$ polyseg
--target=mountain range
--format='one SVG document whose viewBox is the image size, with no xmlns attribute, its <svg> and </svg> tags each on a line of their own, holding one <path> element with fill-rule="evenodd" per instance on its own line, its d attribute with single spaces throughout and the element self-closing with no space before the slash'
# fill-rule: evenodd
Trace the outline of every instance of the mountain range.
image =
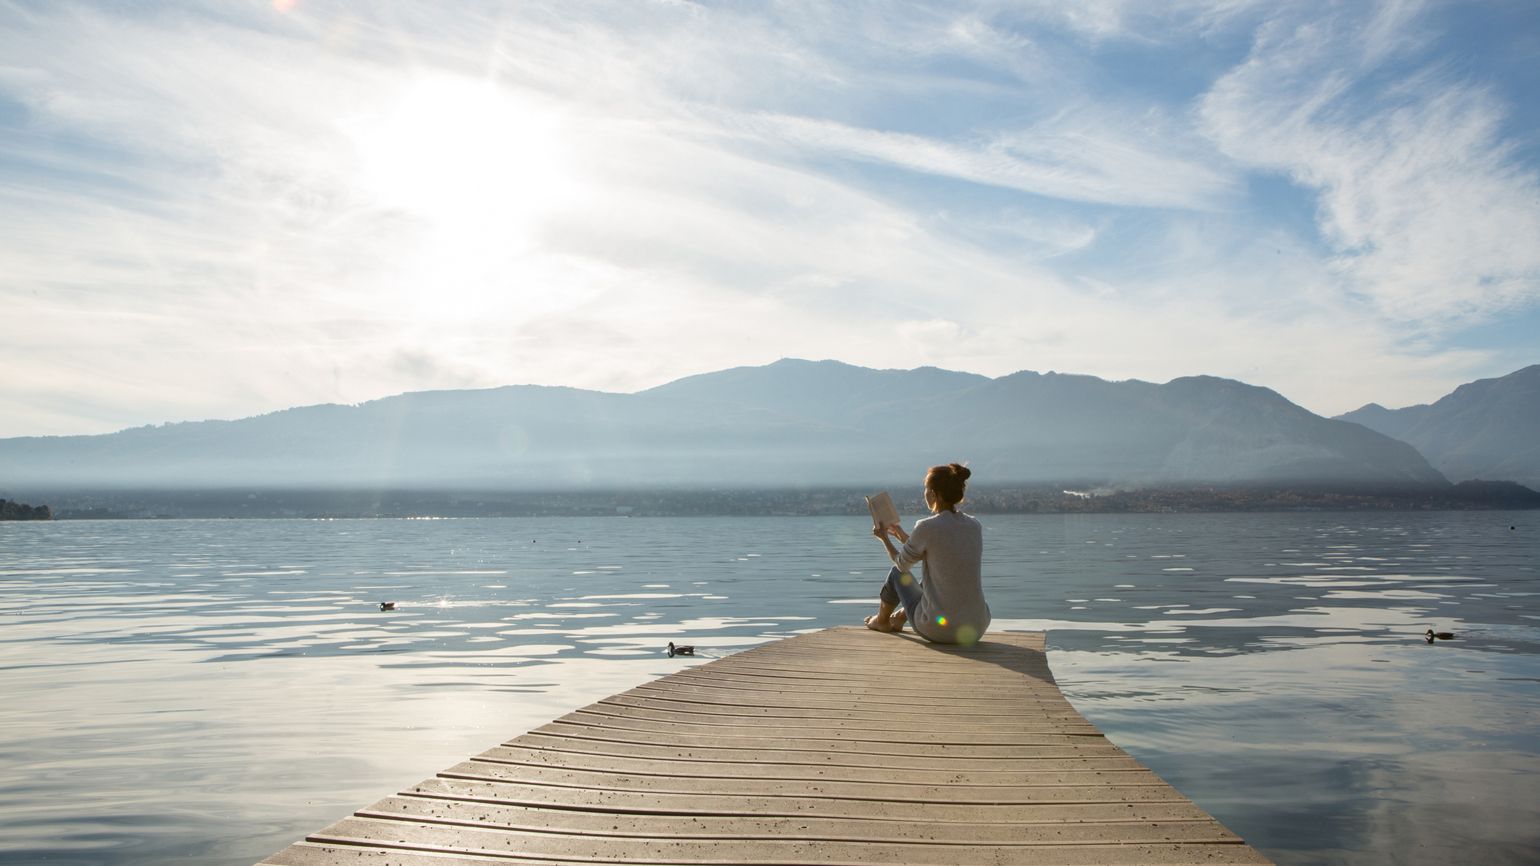
<svg viewBox="0 0 1540 866">
<path fill-rule="evenodd" d="M 270 487 L 554 490 L 641 487 L 809 487 L 917 481 L 926 465 L 967 460 L 980 483 L 1055 483 L 1120 487 L 1196 484 L 1445 485 L 1445 477 L 1411 446 L 1365 424 L 1319 417 L 1266 388 L 1208 376 L 1181 378 L 1162 384 L 1026 371 L 995 378 L 938 369 L 876 370 L 836 362 L 786 359 L 766 366 L 737 368 L 694 376 L 632 394 L 537 386 L 409 393 L 359 404 L 300 407 L 242 420 L 173 423 L 99 435 L 0 439 L 0 488 L 18 493 L 64 489 Z"/>
<path fill-rule="evenodd" d="M 1540 490 L 1540 365 L 1532 365 L 1502 377 L 1480 380 L 1463 385 L 1436 402 L 1391 410 L 1373 402 L 1336 418 L 1355 423 L 1413 445 L 1438 470 L 1452 481 L 1475 479 L 1510 480 Z"/>
</svg>

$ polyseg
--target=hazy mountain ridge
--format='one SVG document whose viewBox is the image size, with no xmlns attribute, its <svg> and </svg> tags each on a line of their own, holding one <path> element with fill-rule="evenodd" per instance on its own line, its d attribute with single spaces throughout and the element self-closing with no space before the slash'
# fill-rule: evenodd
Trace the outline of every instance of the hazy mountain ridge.
<svg viewBox="0 0 1540 866">
<path fill-rule="evenodd" d="M 1540 488 L 1540 365 L 1531 365 L 1505 376 L 1466 383 L 1436 402 L 1392 410 L 1373 403 L 1337 417 L 1410 443 L 1453 482 L 1470 479 L 1509 480 Z"/>
<path fill-rule="evenodd" d="M 99 436 L 0 439 L 0 484 L 13 489 L 95 486 L 204 487 L 223 485 L 369 487 L 490 487 L 526 490 L 640 486 L 818 486 L 891 482 L 916 477 L 929 464 L 964 459 L 992 483 L 1060 481 L 1116 485 L 1227 483 L 1446 484 L 1444 479 L 1409 446 L 1358 425 L 1320 418 L 1270 390 L 1214 377 L 1189 377 L 1162 384 L 1026 371 L 994 379 L 940 369 L 872 370 L 832 361 L 785 360 L 762 367 L 744 367 L 690 377 L 632 395 L 538 386 L 409 393 L 352 406 L 330 404 L 291 409 L 243 420 L 178 423 Z"/>
</svg>

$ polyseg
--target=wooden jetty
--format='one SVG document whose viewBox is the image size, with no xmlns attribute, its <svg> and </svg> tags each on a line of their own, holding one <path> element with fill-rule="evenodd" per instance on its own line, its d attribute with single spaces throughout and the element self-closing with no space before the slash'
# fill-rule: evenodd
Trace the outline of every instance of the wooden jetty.
<svg viewBox="0 0 1540 866">
<path fill-rule="evenodd" d="M 1047 666 L 1042 633 L 993 633 L 972 649 L 933 646 L 908 634 L 888 636 L 861 628 L 835 628 L 779 641 L 667 676 L 569 714 L 346 817 L 263 861 L 261 866 L 426 866 L 600 863 L 663 864 L 1264 864 L 1271 862 L 1101 735 L 1062 697 Z"/>
</svg>

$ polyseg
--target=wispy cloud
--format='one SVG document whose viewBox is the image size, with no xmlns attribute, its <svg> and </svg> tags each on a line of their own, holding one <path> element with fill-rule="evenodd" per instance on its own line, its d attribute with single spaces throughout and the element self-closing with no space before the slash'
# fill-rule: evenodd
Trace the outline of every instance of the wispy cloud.
<svg viewBox="0 0 1540 866">
<path fill-rule="evenodd" d="M 1382 65 L 1425 44 L 1425 34 L 1414 31 L 1416 4 L 1394 3 L 1363 19 L 1346 12 L 1328 19 L 1279 18 L 1263 28 L 1248 59 L 1216 83 L 1200 107 L 1205 128 L 1225 153 L 1245 165 L 1280 172 L 1319 194 L 1319 226 L 1347 289 L 1369 296 L 1384 314 L 1436 329 L 1540 299 L 1540 295 L 1540 173 L 1517 157 L 1513 142 L 1505 136 L 1506 107 L 1478 83 L 1464 80 L 1435 59 L 1412 57 L 1410 70 L 1391 72 Z"/>
<path fill-rule="evenodd" d="M 975 142 L 948 142 L 917 135 L 859 128 L 814 118 L 767 114 L 746 118 L 734 127 L 803 152 L 814 151 L 892 165 L 905 169 L 1054 198 L 1103 204 L 1212 209 L 1236 192 L 1237 177 L 1192 153 L 1173 152 L 1174 136 L 1163 134 L 1170 124 L 1153 115 L 1117 123 L 1082 112 L 1066 112 L 1050 120 L 1021 129 L 991 132 Z"/>
</svg>

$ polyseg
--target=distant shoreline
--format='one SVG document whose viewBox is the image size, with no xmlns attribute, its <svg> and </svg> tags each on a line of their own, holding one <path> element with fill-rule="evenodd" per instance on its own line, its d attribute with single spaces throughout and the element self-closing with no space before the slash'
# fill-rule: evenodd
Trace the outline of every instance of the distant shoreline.
<svg viewBox="0 0 1540 866">
<path fill-rule="evenodd" d="M 925 512 L 912 483 L 821 489 L 706 489 L 571 491 L 388 490 L 384 491 L 266 489 L 50 491 L 53 519 L 506 517 L 687 516 L 865 516 L 863 495 L 882 488 L 892 491 L 902 513 L 910 519 Z M 979 514 L 1189 513 L 1335 511 L 1523 510 L 1540 508 L 1540 493 L 1510 482 L 1466 482 L 1458 485 L 1366 488 L 1282 486 L 1193 486 L 1116 490 L 1087 485 L 1056 484 L 986 487 L 970 490 L 966 510 Z"/>
<path fill-rule="evenodd" d="M 43 521 L 52 520 L 54 516 L 49 505 L 39 505 L 35 506 L 21 502 L 0 498 L 0 521 Z"/>
</svg>

